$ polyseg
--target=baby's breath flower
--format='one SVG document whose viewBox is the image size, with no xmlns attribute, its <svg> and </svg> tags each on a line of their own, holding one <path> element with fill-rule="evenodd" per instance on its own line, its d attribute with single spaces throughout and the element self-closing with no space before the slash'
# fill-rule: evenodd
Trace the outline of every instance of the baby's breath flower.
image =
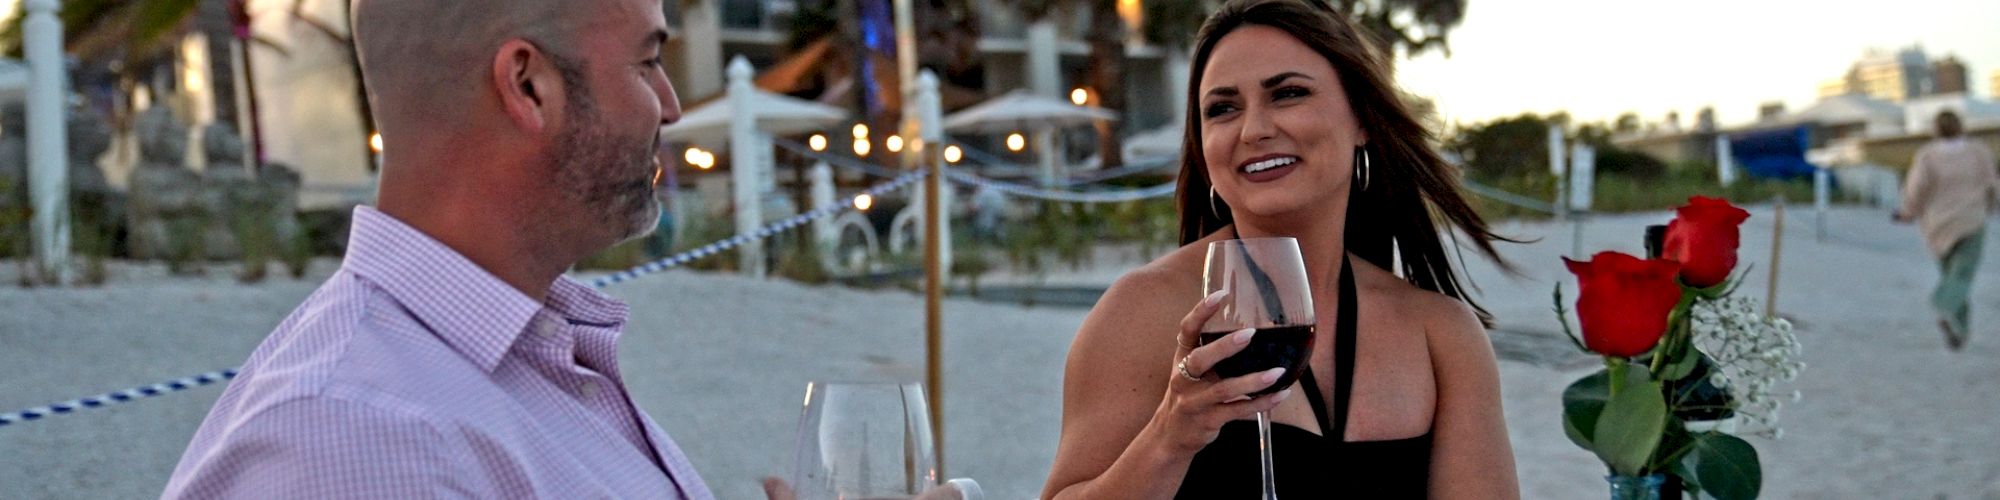
<svg viewBox="0 0 2000 500">
<path fill-rule="evenodd" d="M 1743 297 L 1726 297 L 1721 299 L 1697 301 L 1690 314 L 1690 331 L 1696 346 L 1716 363 L 1717 370 L 1710 378 L 1711 383 L 1726 389 L 1736 398 L 1735 409 L 1748 426 L 1740 433 L 1777 439 L 1783 432 L 1777 425 L 1782 399 L 1773 395 L 1778 384 L 1794 380 L 1805 364 L 1799 360 L 1800 347 L 1789 320 L 1764 318 L 1754 299 Z M 1791 390 L 1784 397 L 1795 403 L 1800 397 L 1799 391 Z"/>
</svg>

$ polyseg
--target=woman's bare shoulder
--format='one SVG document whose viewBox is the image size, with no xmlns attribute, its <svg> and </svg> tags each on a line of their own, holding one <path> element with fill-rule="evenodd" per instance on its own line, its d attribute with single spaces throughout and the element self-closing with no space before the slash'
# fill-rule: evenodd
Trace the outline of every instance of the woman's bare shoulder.
<svg viewBox="0 0 2000 500">
<path fill-rule="evenodd" d="M 1484 330 L 1474 309 L 1466 302 L 1437 291 L 1424 289 L 1388 271 L 1356 258 L 1353 263 L 1357 286 L 1383 297 L 1389 298 L 1389 309 L 1398 316 L 1418 319 L 1423 325 L 1431 344 L 1464 342 L 1468 336 L 1477 337 L 1479 342 L 1484 342 Z"/>
<path fill-rule="evenodd" d="M 1094 317 L 1106 315 L 1119 316 L 1141 315 L 1151 317 L 1165 309 L 1169 310 L 1181 306 L 1190 306 L 1199 300 L 1201 254 L 1189 250 L 1196 245 L 1190 245 L 1179 248 L 1123 274 L 1110 286 L 1090 314 Z M 1171 319 L 1180 319 L 1178 314 Z"/>
</svg>

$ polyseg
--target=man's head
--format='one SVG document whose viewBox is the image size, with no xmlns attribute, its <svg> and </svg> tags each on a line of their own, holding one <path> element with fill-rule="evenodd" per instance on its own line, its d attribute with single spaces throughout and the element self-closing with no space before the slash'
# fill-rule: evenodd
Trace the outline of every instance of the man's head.
<svg viewBox="0 0 2000 500">
<path fill-rule="evenodd" d="M 655 192 L 659 126 L 679 119 L 678 99 L 659 64 L 667 33 L 659 0 L 354 0 L 355 39 L 376 120 L 384 141 L 383 206 L 406 203 L 405 211 L 433 210 L 504 218 L 553 242 L 587 253 L 651 230 L 660 214 Z"/>
<path fill-rule="evenodd" d="M 1954 111 L 1946 110 L 1941 112 L 1935 117 L 1934 126 L 1937 133 L 1940 137 L 1949 138 L 1955 138 L 1961 136 L 1964 131 L 1963 124 L 1959 116 Z"/>
</svg>

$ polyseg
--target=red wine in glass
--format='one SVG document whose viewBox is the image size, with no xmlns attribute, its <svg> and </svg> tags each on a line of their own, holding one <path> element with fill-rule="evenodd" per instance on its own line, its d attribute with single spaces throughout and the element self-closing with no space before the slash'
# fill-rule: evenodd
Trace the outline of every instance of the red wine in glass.
<svg viewBox="0 0 2000 500">
<path fill-rule="evenodd" d="M 1242 351 L 1217 363 L 1211 370 L 1222 378 L 1233 378 L 1274 368 L 1281 367 L 1286 370 L 1277 381 L 1267 387 L 1251 393 L 1252 397 L 1275 393 L 1293 385 L 1301 375 L 1303 366 L 1312 351 L 1316 336 L 1314 325 L 1301 325 L 1258 328 L 1251 341 Z M 1205 345 L 1220 340 L 1232 332 L 1212 332 L 1200 334 L 1200 344 Z"/>
</svg>

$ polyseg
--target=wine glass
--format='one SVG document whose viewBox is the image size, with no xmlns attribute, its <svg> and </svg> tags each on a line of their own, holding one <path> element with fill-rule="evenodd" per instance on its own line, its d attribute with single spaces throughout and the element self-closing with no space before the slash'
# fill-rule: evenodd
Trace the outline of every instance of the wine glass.
<svg viewBox="0 0 2000 500">
<path fill-rule="evenodd" d="M 927 404 L 922 387 L 915 383 L 837 383 L 809 382 L 802 416 L 799 424 L 792 485 L 798 500 L 977 498 L 977 484 L 968 479 L 955 479 L 941 489 Z"/>
<path fill-rule="evenodd" d="M 1203 297 L 1221 289 L 1229 291 L 1227 298 L 1201 329 L 1200 341 L 1202 345 L 1219 340 L 1234 331 L 1250 327 L 1257 330 L 1251 342 L 1241 352 L 1217 363 L 1210 371 L 1228 379 L 1283 366 L 1285 370 L 1281 378 L 1268 387 L 1252 393 L 1253 397 L 1277 392 L 1295 384 L 1314 346 L 1316 315 L 1299 246 L 1295 237 L 1276 237 L 1223 240 L 1208 244 L 1203 283 Z M 1268 411 L 1257 414 L 1262 472 L 1262 499 L 1276 500 Z"/>
</svg>

